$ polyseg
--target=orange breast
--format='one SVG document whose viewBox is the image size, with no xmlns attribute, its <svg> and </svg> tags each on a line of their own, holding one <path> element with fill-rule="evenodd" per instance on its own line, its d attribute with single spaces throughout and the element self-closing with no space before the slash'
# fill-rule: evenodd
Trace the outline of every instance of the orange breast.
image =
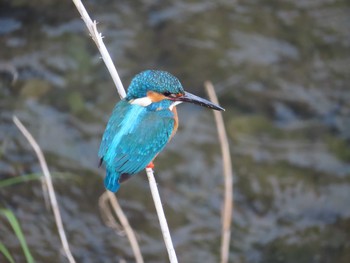
<svg viewBox="0 0 350 263">
<path fill-rule="evenodd" d="M 174 106 L 172 110 L 172 111 L 174 114 L 174 128 L 172 133 L 169 139 L 169 142 L 175 134 L 178 128 L 178 116 L 176 106 Z"/>
</svg>

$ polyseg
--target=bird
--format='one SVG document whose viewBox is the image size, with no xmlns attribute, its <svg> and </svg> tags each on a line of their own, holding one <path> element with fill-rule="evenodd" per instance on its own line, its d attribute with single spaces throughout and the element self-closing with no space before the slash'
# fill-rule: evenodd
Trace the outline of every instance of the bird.
<svg viewBox="0 0 350 263">
<path fill-rule="evenodd" d="M 225 111 L 222 107 L 202 98 L 185 91 L 182 86 L 178 78 L 165 71 L 157 70 L 145 70 L 135 76 L 131 81 L 125 98 L 116 103 L 103 134 L 98 154 L 100 160 L 99 167 L 104 163 L 106 170 L 106 175 L 104 181 L 105 188 L 112 192 L 117 192 L 120 187 L 120 184 L 139 172 L 148 166 L 153 168 L 153 161 L 160 151 L 161 152 L 177 131 L 178 125 L 178 117 L 176 106 L 184 102 L 192 103 L 212 109 L 220 111 Z"/>
</svg>

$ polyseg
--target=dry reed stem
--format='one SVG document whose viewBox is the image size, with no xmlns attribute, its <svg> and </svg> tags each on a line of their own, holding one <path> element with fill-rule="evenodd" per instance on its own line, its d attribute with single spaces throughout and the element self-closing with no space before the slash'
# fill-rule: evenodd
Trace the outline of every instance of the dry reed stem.
<svg viewBox="0 0 350 263">
<path fill-rule="evenodd" d="M 106 191 L 100 196 L 99 206 L 107 213 L 110 226 L 116 230 L 120 234 L 121 227 L 115 222 L 114 218 L 111 214 L 110 210 L 105 203 L 108 200 L 112 208 L 119 220 L 122 226 L 123 230 L 127 236 L 129 240 L 132 249 L 137 263 L 142 263 L 144 262 L 140 248 L 138 244 L 136 236 L 134 232 L 129 223 L 127 218 L 118 202 L 117 198 L 112 192 Z"/>
<path fill-rule="evenodd" d="M 176 263 L 178 262 L 175 250 L 172 241 L 167 222 L 164 212 L 159 193 L 158 189 L 153 187 L 153 185 L 157 185 L 155 178 L 153 174 L 153 169 L 151 168 L 146 168 L 146 171 L 150 186 L 152 195 L 155 205 L 157 211 L 158 217 L 160 223 L 161 229 L 168 253 L 169 257 L 171 263 Z"/>
<path fill-rule="evenodd" d="M 39 146 L 33 137 L 30 133 L 16 116 L 13 116 L 13 120 L 15 124 L 25 137 L 34 150 L 38 158 L 41 168 L 43 172 L 52 208 L 56 224 L 61 241 L 63 248 L 69 262 L 71 263 L 75 263 L 75 259 L 74 259 L 70 250 L 68 242 L 66 236 L 59 208 L 54 189 L 50 173 L 44 156 Z"/>
<path fill-rule="evenodd" d="M 107 226 L 115 230 L 116 234 L 121 236 L 125 236 L 125 232 L 122 226 L 116 221 L 114 216 L 113 215 L 112 210 L 108 203 L 109 198 L 105 191 L 99 198 L 99 206 L 102 218 L 102 219 Z"/>
<path fill-rule="evenodd" d="M 101 56 L 113 80 L 116 87 L 121 98 L 124 98 L 126 95 L 126 93 L 118 73 L 111 58 L 107 49 L 103 41 L 101 33 L 98 32 L 97 28 L 96 21 L 92 21 L 84 6 L 80 0 L 72 0 L 86 25 L 89 31 L 90 35 L 95 43 L 101 54 Z"/>
<path fill-rule="evenodd" d="M 229 259 L 229 251 L 231 232 L 231 223 L 233 215 L 233 202 L 234 204 L 233 195 L 233 173 L 230 154 L 229 145 L 225 129 L 222 113 L 218 111 L 213 111 L 217 127 L 218 133 L 223 159 L 224 181 L 224 204 L 222 214 L 222 229 L 221 252 L 221 263 L 227 263 Z M 213 103 L 218 104 L 218 100 L 212 83 L 207 80 L 204 84 L 210 99 Z"/>
<path fill-rule="evenodd" d="M 122 99 L 126 96 L 125 90 L 123 86 L 118 73 L 115 67 L 106 47 L 103 42 L 101 34 L 97 32 L 96 21 L 93 22 L 90 17 L 85 8 L 80 0 L 72 0 L 76 6 L 79 12 L 89 31 L 92 38 L 97 46 L 115 84 L 118 91 L 119 95 Z M 173 263 L 177 263 L 177 260 L 174 248 L 172 243 L 170 234 L 165 216 L 158 213 L 163 210 L 162 205 L 159 198 L 159 200 L 154 200 L 155 205 L 163 235 L 169 256 L 170 262 Z M 152 197 L 157 196 L 159 197 L 159 192 L 157 186 L 152 169 L 146 169 L 146 171 L 149 181 L 152 194 Z M 162 231 L 166 229 L 168 231 Z"/>
</svg>

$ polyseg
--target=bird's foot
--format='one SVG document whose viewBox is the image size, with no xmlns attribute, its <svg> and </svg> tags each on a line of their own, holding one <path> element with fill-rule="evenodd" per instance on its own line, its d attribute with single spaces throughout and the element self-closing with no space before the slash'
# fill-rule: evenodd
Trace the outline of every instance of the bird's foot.
<svg viewBox="0 0 350 263">
<path fill-rule="evenodd" d="M 146 167 L 146 168 L 150 168 L 153 169 L 154 168 L 154 164 L 152 160 Z"/>
</svg>

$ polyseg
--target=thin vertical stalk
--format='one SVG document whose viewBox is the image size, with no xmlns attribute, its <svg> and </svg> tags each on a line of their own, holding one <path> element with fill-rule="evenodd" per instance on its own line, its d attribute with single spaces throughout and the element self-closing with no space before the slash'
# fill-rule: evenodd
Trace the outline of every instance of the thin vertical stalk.
<svg viewBox="0 0 350 263">
<path fill-rule="evenodd" d="M 221 263 L 227 263 L 229 260 L 229 251 L 231 232 L 231 224 L 233 213 L 233 171 L 232 167 L 230 154 L 229 145 L 225 129 L 222 113 L 218 111 L 213 111 L 216 123 L 223 158 L 224 192 L 224 204 L 222 214 L 222 229 L 221 252 Z M 213 103 L 218 104 L 218 100 L 212 83 L 206 80 L 205 87 L 210 99 Z"/>
<path fill-rule="evenodd" d="M 44 156 L 39 146 L 36 141 L 30 133 L 16 116 L 13 116 L 13 120 L 16 125 L 28 141 L 34 150 L 39 160 L 40 165 L 43 172 L 48 191 L 50 201 L 54 216 L 56 224 L 63 248 L 64 251 L 70 263 L 75 263 L 75 259 L 74 259 L 69 247 L 64 228 L 59 208 L 54 189 L 50 173 Z"/>
<path fill-rule="evenodd" d="M 178 262 L 177 258 L 172 241 L 171 237 L 166 218 L 164 212 L 156 182 L 153 173 L 153 169 L 151 168 L 146 168 L 146 172 L 148 177 L 149 182 L 152 195 L 155 205 L 157 211 L 158 217 L 160 223 L 161 229 L 163 235 L 164 241 L 166 245 L 170 262 L 172 263 L 176 263 Z"/>
</svg>

